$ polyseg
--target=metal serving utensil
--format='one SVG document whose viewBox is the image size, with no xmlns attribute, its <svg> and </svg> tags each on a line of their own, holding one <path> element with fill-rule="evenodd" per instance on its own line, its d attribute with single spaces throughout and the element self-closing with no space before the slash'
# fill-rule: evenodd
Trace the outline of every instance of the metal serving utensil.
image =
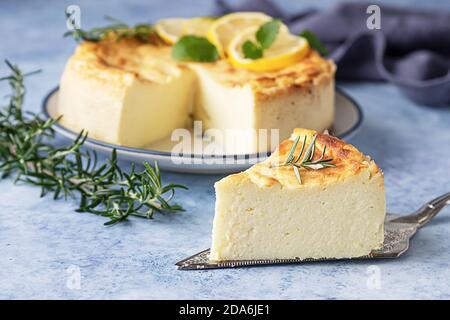
<svg viewBox="0 0 450 320">
<path fill-rule="evenodd" d="M 387 214 L 385 222 L 385 237 L 382 249 L 372 251 L 369 255 L 355 258 L 351 258 L 351 260 L 371 259 L 392 258 L 398 258 L 408 250 L 411 237 L 422 227 L 427 223 L 441 210 L 446 206 L 450 204 L 450 192 L 428 202 L 416 211 L 408 215 Z M 349 260 L 347 259 L 337 259 L 329 258 L 315 259 L 311 258 L 303 259 L 272 259 L 254 260 L 222 261 L 218 262 L 209 260 L 209 254 L 210 248 L 176 263 L 179 270 L 197 270 L 227 268 L 244 267 L 269 265 L 302 263 L 307 262 L 341 260 Z"/>
</svg>

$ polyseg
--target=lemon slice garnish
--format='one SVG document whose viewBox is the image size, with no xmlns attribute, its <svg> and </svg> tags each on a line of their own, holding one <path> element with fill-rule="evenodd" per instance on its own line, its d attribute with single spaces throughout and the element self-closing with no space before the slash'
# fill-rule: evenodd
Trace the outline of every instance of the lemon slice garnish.
<svg viewBox="0 0 450 320">
<path fill-rule="evenodd" d="M 163 19 L 157 22 L 154 27 L 159 36 L 166 42 L 169 44 L 174 44 L 178 41 L 181 36 L 187 35 L 206 36 L 206 34 L 212 24 L 214 20 L 208 17 L 197 17 L 189 19 L 179 18 L 175 18 Z"/>
<path fill-rule="evenodd" d="M 233 66 L 259 72 L 266 71 L 272 71 L 284 68 L 301 60 L 309 51 L 309 46 L 306 39 L 291 34 L 282 28 L 271 47 L 265 50 L 262 58 L 254 59 L 256 60 L 245 58 L 242 48 L 243 44 L 248 40 L 255 41 L 255 34 L 258 28 L 252 27 L 243 31 L 234 37 L 230 42 L 227 49 L 228 60 Z"/>
<path fill-rule="evenodd" d="M 259 26 L 272 19 L 270 16 L 259 12 L 238 12 L 223 16 L 212 23 L 207 33 L 208 40 L 215 45 L 221 55 L 223 56 L 227 47 L 228 47 L 231 40 L 235 38 L 237 34 L 250 27 Z"/>
<path fill-rule="evenodd" d="M 186 19 L 188 20 L 184 21 L 183 28 L 183 35 L 187 35 L 206 36 L 207 32 L 213 23 L 215 19 L 208 17 L 195 17 L 197 18 Z"/>
<path fill-rule="evenodd" d="M 169 44 L 173 44 L 183 35 L 184 29 L 184 24 L 187 19 L 181 18 L 170 18 L 168 19 L 163 19 L 158 21 L 154 26 L 155 30 L 162 39 Z"/>
</svg>

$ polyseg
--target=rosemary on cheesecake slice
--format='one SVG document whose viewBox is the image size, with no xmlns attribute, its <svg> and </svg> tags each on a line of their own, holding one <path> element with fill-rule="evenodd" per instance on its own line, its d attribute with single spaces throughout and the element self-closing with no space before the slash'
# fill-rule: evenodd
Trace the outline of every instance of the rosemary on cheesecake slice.
<svg viewBox="0 0 450 320">
<path fill-rule="evenodd" d="M 11 75 L 1 78 L 0 81 L 8 81 L 12 91 L 9 102 L 4 108 L 0 109 L 0 178 L 15 175 L 15 181 L 33 185 L 41 187 L 41 197 L 51 193 L 54 199 L 73 197 L 80 200 L 78 211 L 93 213 L 110 219 L 104 224 L 109 225 L 123 221 L 132 216 L 152 219 L 155 212 L 175 212 L 184 210 L 180 205 L 170 203 L 177 189 L 187 189 L 185 186 L 171 183 L 163 185 L 160 172 L 156 161 L 153 167 L 144 162 L 144 171 L 137 171 L 133 163 L 128 173 L 119 167 L 115 149 L 106 163 L 100 164 L 96 153 L 80 150 L 87 137 L 87 132 L 81 132 L 72 144 L 66 147 L 56 147 L 50 143 L 54 137 L 55 132 L 52 127 L 58 120 L 52 119 L 44 120 L 40 116 L 30 112 L 23 112 L 22 107 L 25 95 L 24 77 L 31 74 L 25 74 L 16 66 L 6 61 L 7 66 L 11 69 Z"/>
<path fill-rule="evenodd" d="M 325 159 L 326 145 L 324 147 L 321 155 L 319 159 L 313 160 L 314 156 L 316 147 L 315 143 L 317 138 L 317 133 L 312 138 L 310 144 L 306 148 L 306 142 L 307 136 L 304 137 L 300 151 L 298 155 L 294 155 L 300 140 L 300 136 L 297 136 L 292 146 L 284 163 L 282 166 L 292 166 L 297 179 L 300 185 L 302 181 L 299 169 L 304 168 L 304 169 L 317 170 L 329 167 L 335 167 L 334 163 L 330 163 L 334 160 L 330 158 Z M 303 153 L 305 155 L 302 157 Z"/>
</svg>

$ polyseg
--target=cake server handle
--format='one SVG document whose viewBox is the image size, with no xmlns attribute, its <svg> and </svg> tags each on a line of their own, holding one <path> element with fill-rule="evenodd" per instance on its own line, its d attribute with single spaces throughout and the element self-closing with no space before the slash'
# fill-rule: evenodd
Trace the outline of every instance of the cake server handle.
<svg viewBox="0 0 450 320">
<path fill-rule="evenodd" d="M 450 191 L 428 202 L 412 214 L 400 217 L 393 220 L 391 222 L 409 223 L 413 223 L 418 225 L 418 227 L 423 227 L 427 223 L 435 216 L 436 216 L 438 212 L 442 210 L 445 206 L 450 205 Z"/>
</svg>

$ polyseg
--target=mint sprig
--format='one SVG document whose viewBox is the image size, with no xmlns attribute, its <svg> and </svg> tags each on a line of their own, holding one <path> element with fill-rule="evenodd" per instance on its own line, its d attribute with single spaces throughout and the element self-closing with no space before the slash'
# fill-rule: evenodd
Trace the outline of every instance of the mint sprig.
<svg viewBox="0 0 450 320">
<path fill-rule="evenodd" d="M 325 56 L 329 54 L 329 52 L 325 46 L 313 32 L 309 30 L 305 30 L 299 34 L 299 36 L 305 38 L 308 42 L 310 46 L 311 47 L 316 50 L 322 55 Z"/>
<path fill-rule="evenodd" d="M 276 19 L 272 19 L 272 20 L 268 22 L 263 24 L 258 30 L 256 33 L 256 39 L 263 50 L 270 48 L 273 43 L 278 35 L 281 24 L 280 20 Z"/>
<path fill-rule="evenodd" d="M 260 26 L 255 35 L 256 39 L 256 43 L 247 39 L 242 46 L 242 50 L 245 58 L 255 60 L 263 57 L 265 50 L 271 47 L 275 40 L 278 34 L 281 25 L 281 21 L 277 19 L 273 19 Z"/>
<path fill-rule="evenodd" d="M 213 62 L 219 59 L 220 56 L 216 47 L 204 37 L 195 36 L 191 35 L 187 35 L 180 38 L 174 45 L 172 49 L 171 55 L 173 59 L 180 61 L 208 62 Z"/>
<path fill-rule="evenodd" d="M 244 57 L 248 59 L 253 59 L 253 60 L 262 58 L 263 56 L 263 49 L 259 46 L 253 42 L 249 40 L 248 40 L 246 41 L 245 41 L 242 47 L 242 49 L 244 53 Z"/>
</svg>

